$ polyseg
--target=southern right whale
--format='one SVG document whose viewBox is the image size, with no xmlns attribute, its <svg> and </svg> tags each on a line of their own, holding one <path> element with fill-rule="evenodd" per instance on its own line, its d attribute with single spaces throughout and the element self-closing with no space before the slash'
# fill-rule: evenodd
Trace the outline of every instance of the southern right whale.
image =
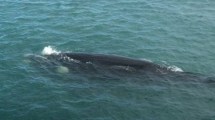
<svg viewBox="0 0 215 120">
<path fill-rule="evenodd" d="M 157 73 L 162 73 L 173 72 L 170 68 L 166 67 L 144 60 L 137 59 L 121 56 L 114 55 L 100 54 L 81 53 L 68 52 L 62 53 L 54 54 L 44 55 L 44 57 L 50 60 L 55 60 L 59 61 L 69 67 L 70 63 L 85 64 L 90 64 L 101 65 L 104 67 L 114 68 L 116 69 L 135 70 L 142 70 L 149 71 Z"/>
<path fill-rule="evenodd" d="M 122 56 L 114 55 L 101 54 L 89 53 L 65 52 L 61 52 L 53 51 L 51 47 L 45 47 L 42 53 L 42 55 L 38 55 L 30 54 L 32 55 L 27 55 L 28 60 L 30 60 L 34 65 L 50 72 L 49 70 L 53 70 L 58 72 L 61 73 L 65 73 L 78 74 L 92 76 L 103 76 L 130 77 L 139 77 L 141 78 L 151 76 L 164 77 L 166 81 L 167 80 L 169 79 L 173 80 L 182 81 L 187 81 L 187 79 L 189 79 L 188 81 L 203 81 L 209 83 L 214 83 L 215 81 L 214 77 L 208 77 L 208 76 L 196 73 L 184 72 L 179 68 L 175 69 L 174 67 L 163 66 L 146 60 L 136 59 Z"/>
<path fill-rule="evenodd" d="M 134 71 L 139 72 L 137 71 L 145 72 L 149 72 L 159 74 L 164 74 L 174 72 L 182 72 L 181 68 L 177 69 L 177 70 L 171 67 L 168 67 L 157 64 L 146 60 L 138 59 L 127 57 L 116 55 L 103 54 L 91 53 L 70 52 L 59 52 L 53 49 L 52 47 L 48 46 L 43 49 L 42 54 L 43 55 L 31 55 L 27 57 L 33 61 L 38 62 L 40 65 L 42 61 L 44 63 L 47 65 L 51 65 L 49 66 L 56 65 L 62 66 L 65 68 L 71 69 L 78 68 L 82 68 L 82 70 L 95 67 L 95 69 L 99 68 L 101 71 L 102 69 L 115 70 Z"/>
</svg>

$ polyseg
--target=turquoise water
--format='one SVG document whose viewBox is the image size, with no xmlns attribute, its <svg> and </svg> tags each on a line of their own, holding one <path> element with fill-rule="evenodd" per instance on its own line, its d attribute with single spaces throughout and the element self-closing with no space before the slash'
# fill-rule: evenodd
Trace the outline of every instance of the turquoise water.
<svg viewBox="0 0 215 120">
<path fill-rule="evenodd" d="M 0 0 L 0 69 L 0 119 L 5 120 L 49 120 L 90 119 L 110 120 L 114 119 L 119 120 L 130 120 L 134 119 L 145 120 L 215 120 L 215 83 L 204 83 L 194 80 L 202 80 L 210 78 L 213 80 L 215 68 L 214 60 L 215 52 L 215 1 L 211 0 L 174 0 L 170 1 L 164 0 L 156 0 L 152 1 L 142 0 L 110 0 L 106 1 L 102 0 L 72 0 L 51 1 L 45 0 Z M 169 66 L 176 66 L 186 72 L 190 72 L 196 75 L 190 76 L 177 77 L 169 75 L 159 76 L 147 76 L 123 74 L 114 75 L 110 74 L 105 78 L 99 74 L 91 74 L 80 71 L 76 73 L 61 74 L 54 70 L 47 68 L 40 64 L 34 65 L 29 64 L 25 57 L 26 54 L 33 54 L 40 55 L 43 48 L 50 45 L 59 51 L 85 52 L 90 53 L 114 54 L 141 59 L 146 59 L 158 64 Z"/>
</svg>

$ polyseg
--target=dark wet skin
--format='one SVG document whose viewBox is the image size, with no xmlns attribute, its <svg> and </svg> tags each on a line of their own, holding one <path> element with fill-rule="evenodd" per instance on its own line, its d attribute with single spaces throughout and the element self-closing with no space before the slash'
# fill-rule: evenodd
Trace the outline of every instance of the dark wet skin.
<svg viewBox="0 0 215 120">
<path fill-rule="evenodd" d="M 173 72 L 167 68 L 163 66 L 158 65 L 151 62 L 138 59 L 131 58 L 127 57 L 113 55 L 99 54 L 78 53 L 61 53 L 59 54 L 54 54 L 45 56 L 49 59 L 51 58 L 61 60 L 61 61 L 67 59 L 73 59 L 81 62 L 82 63 L 87 63 L 89 62 L 95 64 L 100 64 L 108 66 L 115 68 L 122 68 L 131 67 L 129 68 L 140 70 L 138 69 L 144 70 L 156 72 Z"/>
</svg>

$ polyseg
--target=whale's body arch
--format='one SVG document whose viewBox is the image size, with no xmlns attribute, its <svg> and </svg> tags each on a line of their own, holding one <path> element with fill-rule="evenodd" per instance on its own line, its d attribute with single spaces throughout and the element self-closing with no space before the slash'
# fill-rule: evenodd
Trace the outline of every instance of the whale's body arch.
<svg viewBox="0 0 215 120">
<path fill-rule="evenodd" d="M 142 70 L 156 72 L 173 72 L 168 68 L 151 62 L 144 60 L 137 59 L 126 57 L 114 55 L 100 54 L 79 53 L 70 52 L 72 53 L 63 53 L 47 55 L 44 56 L 48 59 L 55 59 L 62 62 L 68 62 L 87 63 L 98 64 L 110 67 L 118 67 L 124 68 L 128 67 L 132 68 L 136 70 Z"/>
</svg>

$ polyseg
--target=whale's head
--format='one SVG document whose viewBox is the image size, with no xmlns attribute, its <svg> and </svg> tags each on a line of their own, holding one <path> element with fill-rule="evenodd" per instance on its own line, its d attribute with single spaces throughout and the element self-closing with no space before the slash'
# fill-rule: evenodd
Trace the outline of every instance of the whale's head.
<svg viewBox="0 0 215 120">
<path fill-rule="evenodd" d="M 59 56 L 57 55 L 41 55 L 30 54 L 23 56 L 25 57 L 24 62 L 32 66 L 37 66 L 34 68 L 39 68 L 40 70 L 53 73 L 57 72 L 58 73 L 69 73 L 69 68 L 65 66 L 65 65 L 60 62 L 59 61 Z"/>
</svg>

